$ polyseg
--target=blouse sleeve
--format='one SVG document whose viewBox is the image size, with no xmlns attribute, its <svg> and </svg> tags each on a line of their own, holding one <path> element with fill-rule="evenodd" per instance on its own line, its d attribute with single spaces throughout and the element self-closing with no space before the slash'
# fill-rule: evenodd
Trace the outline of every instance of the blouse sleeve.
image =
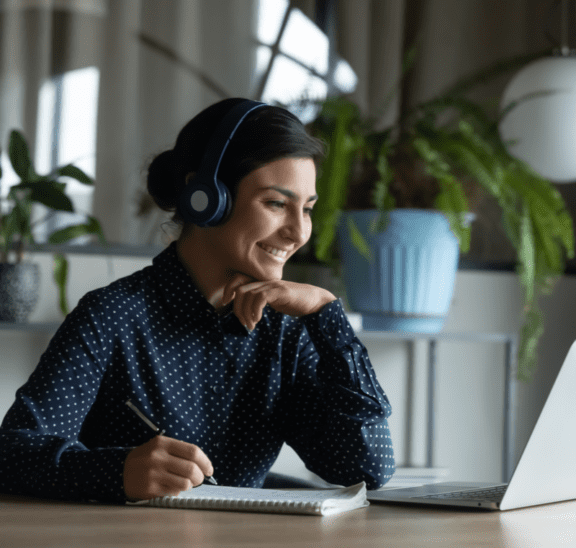
<svg viewBox="0 0 576 548">
<path fill-rule="evenodd" d="M 297 361 L 287 416 L 287 441 L 301 457 L 308 468 L 329 483 L 344 485 L 365 481 L 369 489 L 379 488 L 391 478 L 396 467 L 387 419 L 391 412 L 391 406 L 375 375 L 365 347 L 355 335 L 343 309 L 341 301 L 337 300 L 323 307 L 320 312 L 302 317 L 305 327 L 300 336 Z"/>
<path fill-rule="evenodd" d="M 55 335 L 30 378 L 17 392 L 15 401 L 5 417 L 0 428 L 0 491 L 5 492 L 51 498 L 119 502 L 125 501 L 123 486 L 123 464 L 130 449 L 118 447 L 88 449 L 78 438 L 84 421 L 96 397 L 112 350 L 103 326 L 103 313 L 85 296 L 76 308 L 66 319 Z"/>
</svg>

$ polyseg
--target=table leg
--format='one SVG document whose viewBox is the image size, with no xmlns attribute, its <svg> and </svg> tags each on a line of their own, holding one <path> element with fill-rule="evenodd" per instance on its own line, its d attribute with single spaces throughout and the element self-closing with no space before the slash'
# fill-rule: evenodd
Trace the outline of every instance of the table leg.
<svg viewBox="0 0 576 548">
<path fill-rule="evenodd" d="M 434 399 L 436 375 L 436 347 L 437 341 L 434 339 L 430 339 L 429 344 L 428 367 L 428 393 L 427 397 L 428 409 L 428 421 L 427 444 L 427 467 L 430 468 L 433 466 L 433 449 L 435 434 L 435 404 Z"/>
</svg>

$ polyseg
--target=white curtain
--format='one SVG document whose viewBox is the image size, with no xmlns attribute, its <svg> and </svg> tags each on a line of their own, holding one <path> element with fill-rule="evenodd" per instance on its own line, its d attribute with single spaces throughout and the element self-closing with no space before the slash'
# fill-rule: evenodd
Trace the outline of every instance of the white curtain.
<svg viewBox="0 0 576 548">
<path fill-rule="evenodd" d="M 180 128 L 202 108 L 224 96 L 216 90 L 222 89 L 226 95 L 250 96 L 254 87 L 254 52 L 253 29 L 256 2 L 252 0 L 213 0 L 206 2 L 199 0 L 0 0 L 0 142 L 4 151 L 3 166 L 6 165 L 6 150 L 9 130 L 16 127 L 24 132 L 33 152 L 54 146 L 53 128 L 42 132 L 40 95 L 45 82 L 80 68 L 96 67 L 98 74 L 98 115 L 94 130 L 95 148 L 93 158 L 96 180 L 94 195 L 85 206 L 102 221 L 108 241 L 129 244 L 160 243 L 163 233 L 160 227 L 167 217 L 158 212 L 142 217 L 137 216 L 140 193 L 144 187 L 144 170 L 152 156 L 173 144 Z M 202 83 L 198 77 L 149 46 L 140 38 L 141 34 L 174 51 L 216 85 L 212 88 Z M 81 110 L 85 110 L 87 98 L 79 92 L 73 99 Z"/>
<path fill-rule="evenodd" d="M 209 77 L 228 96 L 251 96 L 253 84 L 253 31 L 254 3 L 249 1 L 212 0 L 208 3 L 197 0 L 133 0 L 129 2 L 111 2 L 104 30 L 104 55 L 99 112 L 97 173 L 98 181 L 94 203 L 94 214 L 106 221 L 106 233 L 112 240 L 134 244 L 153 243 L 163 239 L 162 223 L 169 217 L 156 210 L 151 215 L 137 216 L 139 198 L 144 189 L 145 169 L 152 156 L 173 145 L 179 130 L 194 115 L 209 104 L 223 98 L 221 94 L 204 85 L 199 78 L 137 39 L 138 32 L 169 48 Z"/>
</svg>

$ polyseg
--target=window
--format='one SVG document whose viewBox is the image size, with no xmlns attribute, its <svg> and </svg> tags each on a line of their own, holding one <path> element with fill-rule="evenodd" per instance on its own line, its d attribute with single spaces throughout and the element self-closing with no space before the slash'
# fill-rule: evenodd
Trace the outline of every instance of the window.
<svg viewBox="0 0 576 548">
<path fill-rule="evenodd" d="M 72 163 L 94 178 L 96 162 L 96 134 L 99 76 L 99 70 L 95 67 L 88 67 L 67 72 L 52 78 L 43 84 L 39 93 L 39 98 L 35 164 L 39 173 L 48 173 L 57 166 Z M 45 223 L 39 223 L 35 236 L 39 242 L 45 241 L 46 234 L 72 223 L 81 222 L 84 215 L 90 213 L 92 208 L 93 187 L 82 184 L 72 179 L 62 179 L 67 185 L 67 193 L 73 201 L 77 214 L 59 213 L 49 215 Z"/>
<path fill-rule="evenodd" d="M 357 77 L 348 63 L 335 55 L 331 48 L 328 37 L 298 9 L 291 7 L 289 0 L 259 0 L 256 33 L 257 45 L 257 54 L 256 67 L 260 99 L 269 103 L 279 103 L 288 107 L 305 122 L 309 121 L 316 115 L 316 110 L 312 102 L 302 102 L 302 99 L 321 100 L 334 93 L 350 93 L 356 88 Z"/>
</svg>

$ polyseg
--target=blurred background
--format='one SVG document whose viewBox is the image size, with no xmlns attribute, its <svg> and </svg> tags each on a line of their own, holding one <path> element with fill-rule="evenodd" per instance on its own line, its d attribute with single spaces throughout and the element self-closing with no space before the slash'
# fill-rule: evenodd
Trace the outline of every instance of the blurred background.
<svg viewBox="0 0 576 548">
<path fill-rule="evenodd" d="M 306 123 L 316 114 L 312 105 L 296 104 L 302 99 L 320 99 L 340 93 L 350 94 L 365 114 L 374 116 L 384 127 L 416 103 L 435 96 L 468 74 L 507 58 L 576 43 L 576 4 L 553 1 L 529 0 L 170 0 L 0 0 L 0 142 L 4 174 L 0 191 L 5 196 L 16 178 L 9 168 L 6 149 L 9 131 L 16 127 L 26 135 L 39 172 L 72 161 L 96 179 L 94 188 L 68 183 L 79 214 L 95 214 L 114 248 L 105 253 L 89 250 L 72 255 L 69 294 L 72 306 L 83 293 L 150 263 L 151 257 L 172 238 L 167 216 L 143 201 L 145 172 L 150 159 L 173 144 L 181 127 L 204 107 L 228 96 L 239 96 L 290 105 Z M 499 345 L 464 344 L 439 347 L 434 463 L 457 479 L 497 480 L 501 477 L 503 352 Z M 453 303 L 444 331 L 516 333 L 519 327 L 521 299 L 514 268 L 515 256 L 500 225 L 499 212 L 488 198 L 480 197 L 475 207 L 476 217 L 467 268 L 459 271 Z M 425 439 L 426 405 L 425 341 L 416 341 L 408 350 L 404 341 L 366 341 L 380 379 L 395 408 L 391 424 L 399 464 L 423 465 L 426 459 Z M 570 343 L 576 338 L 574 261 L 570 263 L 554 294 L 543 305 L 547 319 L 538 372 L 531 384 L 518 386 L 516 456 L 522 449 Z M 15 389 L 28 377 L 48 341 L 51 327 L 44 329 L 0 331 L 0 414 L 11 404 Z M 31 321 L 50 325 L 61 321 L 50 282 L 49 256 L 37 251 L 35 259 L 45 263 L 42 297 Z M 497 112 L 503 92 L 514 72 L 494 77 L 474 90 L 472 97 Z M 576 184 L 557 184 L 572 216 L 576 218 Z M 278 465 L 280 470 L 306 474 L 289 449 Z M 404 75 L 401 62 L 414 45 L 417 53 L 413 68 Z M 415 369 L 408 374 L 406 363 L 416 357 Z M 562 22 L 569 19 L 568 36 L 562 36 Z"/>
</svg>

